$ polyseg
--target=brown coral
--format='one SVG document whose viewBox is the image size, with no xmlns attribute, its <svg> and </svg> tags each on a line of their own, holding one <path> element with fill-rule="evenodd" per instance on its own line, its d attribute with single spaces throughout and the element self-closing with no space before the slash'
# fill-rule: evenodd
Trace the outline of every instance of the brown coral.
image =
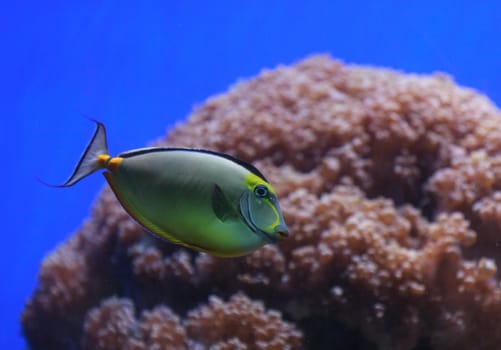
<svg viewBox="0 0 501 350">
<path fill-rule="evenodd" d="M 113 297 L 106 300 L 99 306 L 89 311 L 84 323 L 82 349 L 97 350 L 112 350 L 116 349 L 131 350 L 170 350 L 194 348 L 229 349 L 260 349 L 277 350 L 298 349 L 301 343 L 301 333 L 292 325 L 283 321 L 279 312 L 275 311 L 266 311 L 263 305 L 252 301 L 243 294 L 236 294 L 226 303 L 215 296 L 211 296 L 209 305 L 200 307 L 189 312 L 184 324 L 176 314 L 166 306 L 160 305 L 150 311 L 146 310 L 142 312 L 140 319 L 136 319 L 133 302 L 128 299 L 120 299 Z"/>
<path fill-rule="evenodd" d="M 212 297 L 208 306 L 199 308 L 189 313 L 187 319 L 186 326 L 190 336 L 203 344 L 214 346 L 219 349 L 234 349 L 232 342 L 238 341 L 239 344 L 249 344 L 250 348 L 275 350 L 298 349 L 301 342 L 302 334 L 291 325 L 281 320 L 281 314 L 275 310 L 266 312 L 262 303 L 252 302 L 245 296 L 241 294 L 236 294 L 226 303 L 216 297 Z"/>
<path fill-rule="evenodd" d="M 23 329 L 33 348 L 87 348 L 134 347 L 176 343 L 186 347 L 209 346 L 216 348 L 278 348 L 302 346 L 306 348 L 369 349 L 491 349 L 501 348 L 501 290 L 497 266 L 501 261 L 501 114 L 486 98 L 473 91 L 456 86 L 450 78 L 439 74 L 428 76 L 405 75 L 387 70 L 343 65 L 324 56 L 316 56 L 291 67 L 281 67 L 235 86 L 226 94 L 211 99 L 193 113 L 186 123 L 173 129 L 161 144 L 209 148 L 229 153 L 256 164 L 276 187 L 292 236 L 278 245 L 265 247 L 248 256 L 236 259 L 221 259 L 189 251 L 142 234 L 141 230 L 127 217 L 107 188 L 101 195 L 87 224 L 43 263 L 38 289 L 23 313 Z M 129 299 L 110 299 L 97 307 L 101 301 L 115 294 Z M 172 325 L 175 333 L 161 327 L 162 321 Z"/>
<path fill-rule="evenodd" d="M 150 311 L 144 311 L 139 320 L 135 318 L 134 306 L 131 300 L 112 297 L 90 311 L 86 318 L 83 329 L 83 349 L 96 350 L 112 350 L 116 349 L 131 350 L 138 350 L 187 349 L 187 341 L 186 332 L 179 319 L 170 309 L 164 306 L 158 306 Z"/>
</svg>

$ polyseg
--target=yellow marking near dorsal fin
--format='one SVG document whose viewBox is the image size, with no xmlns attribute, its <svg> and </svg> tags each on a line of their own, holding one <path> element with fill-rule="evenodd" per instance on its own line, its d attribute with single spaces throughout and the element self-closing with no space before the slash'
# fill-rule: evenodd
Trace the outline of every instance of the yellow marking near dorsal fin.
<svg viewBox="0 0 501 350">
<path fill-rule="evenodd" d="M 266 186 L 269 192 L 275 195 L 276 195 L 276 193 L 272 186 L 261 178 L 250 172 L 245 176 L 245 183 L 248 188 L 252 191 L 253 191 L 255 186 L 259 184 Z"/>
</svg>

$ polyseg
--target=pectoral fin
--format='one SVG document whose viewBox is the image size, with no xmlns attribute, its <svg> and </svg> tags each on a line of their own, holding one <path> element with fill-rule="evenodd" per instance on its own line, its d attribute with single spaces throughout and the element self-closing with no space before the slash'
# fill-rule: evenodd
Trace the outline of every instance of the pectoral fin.
<svg viewBox="0 0 501 350">
<path fill-rule="evenodd" d="M 224 222 L 228 220 L 238 218 L 238 214 L 235 208 L 231 204 L 229 200 L 220 187 L 216 183 L 213 188 L 212 197 L 212 208 L 214 212 L 218 219 Z"/>
</svg>

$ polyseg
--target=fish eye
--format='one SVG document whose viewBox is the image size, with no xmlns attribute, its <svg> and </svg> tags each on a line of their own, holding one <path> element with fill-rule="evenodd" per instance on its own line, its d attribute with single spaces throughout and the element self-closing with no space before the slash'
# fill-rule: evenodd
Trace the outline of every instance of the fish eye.
<svg viewBox="0 0 501 350">
<path fill-rule="evenodd" d="M 263 185 L 258 185 L 254 188 L 254 192 L 257 197 L 262 198 L 267 196 L 268 194 L 268 189 Z"/>
</svg>

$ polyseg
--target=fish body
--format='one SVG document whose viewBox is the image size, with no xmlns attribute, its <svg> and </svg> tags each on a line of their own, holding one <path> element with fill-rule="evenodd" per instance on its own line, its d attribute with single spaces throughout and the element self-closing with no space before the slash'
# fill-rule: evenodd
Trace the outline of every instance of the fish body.
<svg viewBox="0 0 501 350">
<path fill-rule="evenodd" d="M 161 238 L 190 248 L 217 256 L 232 257 L 248 254 L 268 243 L 274 243 L 289 234 L 274 189 L 256 168 L 228 155 L 205 150 L 182 148 L 144 148 L 125 152 L 115 157 L 110 156 L 107 149 L 105 129 L 103 124 L 96 122 L 97 126 L 95 133 L 70 179 L 60 187 L 69 187 L 96 170 L 105 169 L 104 176 L 118 199 L 127 212 L 148 231 Z"/>
</svg>

